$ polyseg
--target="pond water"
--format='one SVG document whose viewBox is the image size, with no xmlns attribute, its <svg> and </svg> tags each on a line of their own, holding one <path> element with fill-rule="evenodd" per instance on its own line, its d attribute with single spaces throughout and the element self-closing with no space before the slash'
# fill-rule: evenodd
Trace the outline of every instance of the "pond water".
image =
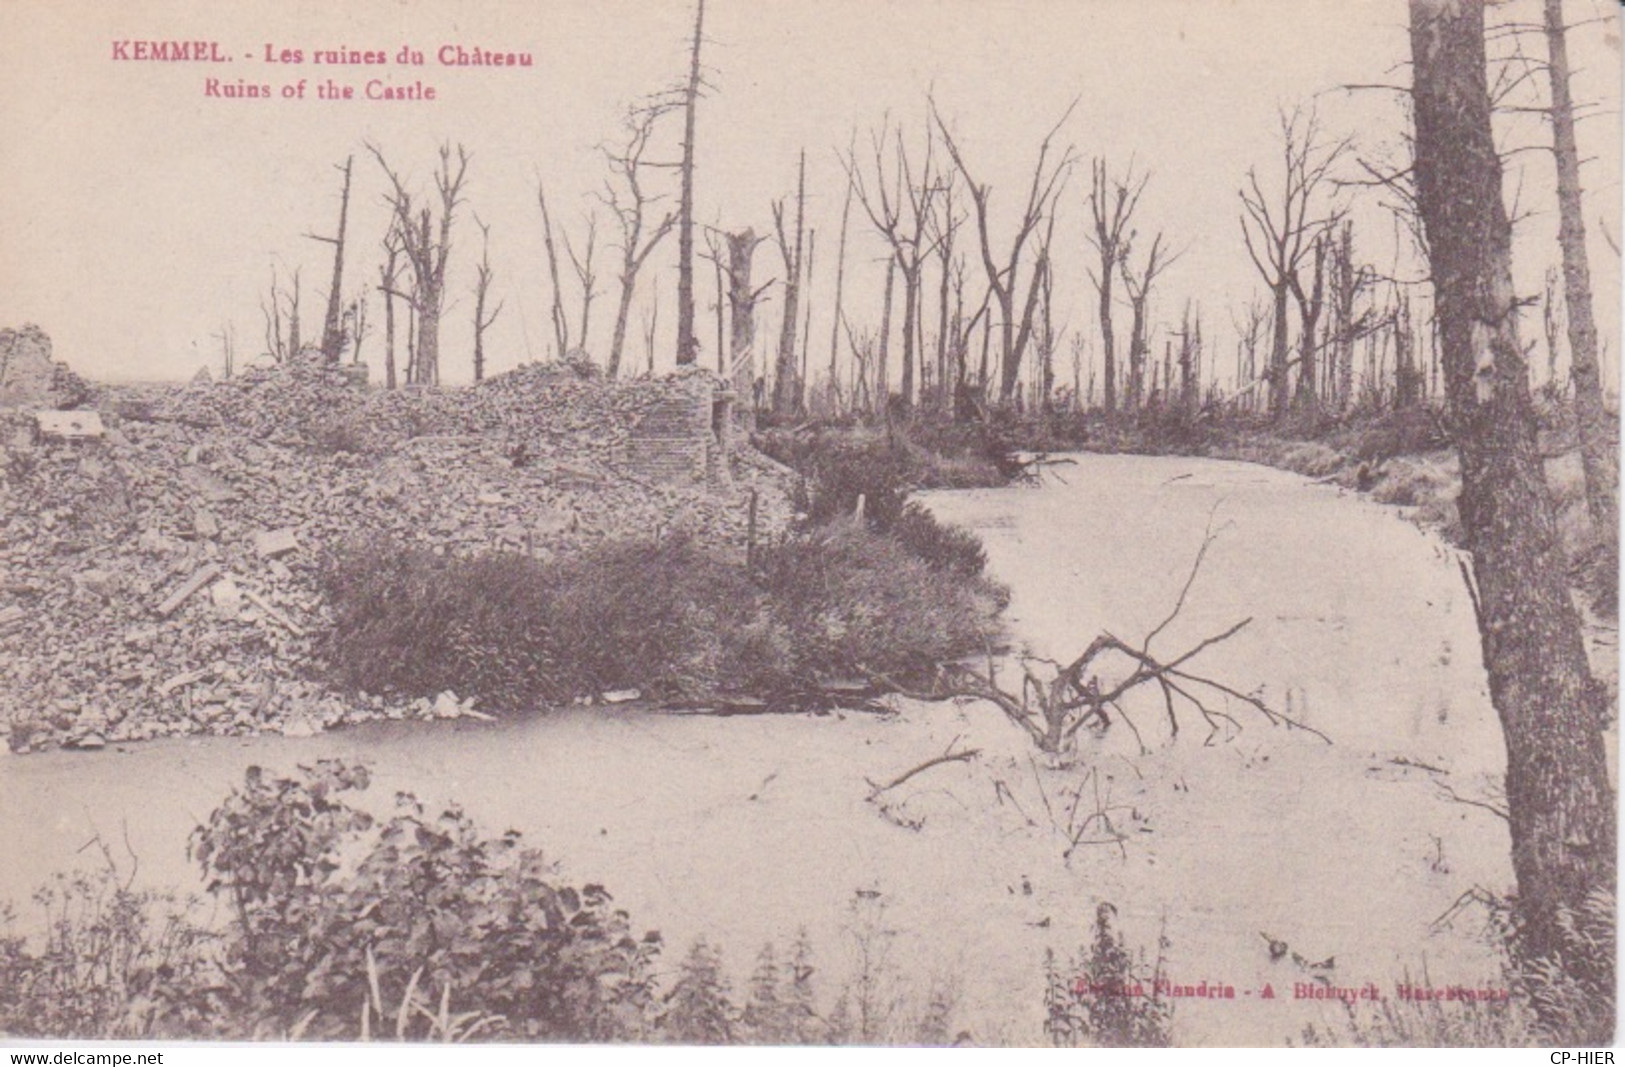
<svg viewBox="0 0 1625 1067">
<path fill-rule="evenodd" d="M 1174 1017 L 1177 1041 L 1281 1044 L 1314 1020 L 1337 1025 L 1340 1008 L 1294 995 L 1306 986 L 1383 987 L 1427 969 L 1434 983 L 1475 983 L 1496 974 L 1479 915 L 1432 925 L 1466 889 L 1510 887 L 1507 831 L 1492 814 L 1447 797 L 1494 798 L 1505 755 L 1485 687 L 1476 632 L 1454 551 L 1392 510 L 1282 471 L 1200 459 L 1080 455 L 1033 487 L 926 494 L 930 508 L 984 537 L 993 574 L 1012 588 L 1008 623 L 1013 643 L 1055 660 L 1073 657 L 1102 631 L 1136 643 L 1171 613 L 1207 531 L 1213 539 L 1180 612 L 1153 647 L 1170 655 L 1249 617 L 1246 628 L 1192 660 L 1192 668 L 1260 698 L 1333 739 L 1273 727 L 1234 701 L 1227 708 L 1241 726 L 1214 735 L 1187 714 L 1179 737 L 1167 738 L 1161 701 L 1131 705 L 1149 753 L 1121 728 L 1085 742 L 1071 766 L 1048 766 L 990 705 L 897 703 L 897 714 L 681 716 L 632 708 L 576 709 L 499 723 L 377 724 L 312 738 L 198 738 L 0 759 L 0 894 L 28 917 L 28 894 L 53 872 L 98 861 L 84 843 L 98 832 L 126 862 L 125 835 L 142 884 L 198 888 L 185 838 L 253 763 L 282 771 L 326 755 L 367 759 L 376 771 L 368 803 L 381 810 L 398 789 L 433 803 L 457 801 L 490 833 L 514 827 L 559 860 L 568 879 L 605 882 L 639 927 L 663 931 L 671 964 L 697 933 L 722 943 L 740 989 L 758 946 L 808 930 L 832 996 L 862 926 L 882 929 L 899 992 L 918 998 L 932 979 L 957 987 L 960 1024 L 982 1042 L 1040 1041 L 1043 949 L 1066 958 L 1087 940 L 1098 902 L 1113 902 L 1129 940 L 1155 954 L 1159 935 L 1173 980 L 1232 987 L 1236 1000 L 1180 1001 Z M 890 819 L 867 799 L 871 781 L 886 781 L 955 744 L 981 749 L 975 760 L 936 767 L 895 792 Z M 1071 848 L 1082 807 L 1108 818 L 1123 840 Z M 1307 961 L 1336 960 L 1321 976 L 1268 951 L 1273 938 Z"/>
</svg>

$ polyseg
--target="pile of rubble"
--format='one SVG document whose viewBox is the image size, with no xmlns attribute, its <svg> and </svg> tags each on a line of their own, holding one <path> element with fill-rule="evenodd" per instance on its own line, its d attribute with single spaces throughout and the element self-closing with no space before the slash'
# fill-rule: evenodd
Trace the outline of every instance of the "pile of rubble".
<svg viewBox="0 0 1625 1067">
<path fill-rule="evenodd" d="M 308 732 L 370 718 L 471 713 L 453 694 L 407 706 L 333 692 L 316 677 L 312 650 L 330 619 L 315 581 L 321 552 L 349 538 L 380 534 L 445 553 L 526 552 L 543 558 L 608 539 L 692 530 L 707 544 L 744 549 L 753 494 L 758 499 L 758 536 L 770 536 L 789 521 L 788 472 L 746 448 L 736 449 L 730 478 L 708 483 L 651 485 L 626 469 L 623 446 L 640 416 L 683 380 L 610 383 L 530 366 L 470 389 L 367 391 L 341 370 L 309 361 L 187 387 L 100 387 L 72 433 L 55 430 L 37 410 L 0 411 L 0 660 L 0 725 L 13 752 L 60 744 L 81 747 L 184 733 Z"/>
</svg>

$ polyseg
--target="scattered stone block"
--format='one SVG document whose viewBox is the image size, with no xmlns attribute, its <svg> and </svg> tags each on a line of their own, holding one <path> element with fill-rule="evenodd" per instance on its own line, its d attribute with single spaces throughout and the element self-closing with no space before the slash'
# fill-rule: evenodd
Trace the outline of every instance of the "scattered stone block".
<svg viewBox="0 0 1625 1067">
<path fill-rule="evenodd" d="M 224 479 L 205 468 L 194 463 L 183 467 L 179 473 L 181 482 L 211 503 L 219 503 L 235 500 L 238 494 Z"/>
<path fill-rule="evenodd" d="M 194 534 L 198 537 L 204 539 L 212 539 L 219 536 L 220 528 L 218 520 L 209 510 L 200 507 L 194 509 L 192 515 L 192 522 Z"/>
<path fill-rule="evenodd" d="M 205 668 L 183 672 L 168 679 L 157 687 L 157 691 L 161 696 L 166 696 L 175 691 L 184 688 L 208 677 L 211 672 Z"/>
<path fill-rule="evenodd" d="M 161 602 L 155 609 L 159 617 L 168 617 L 198 591 L 221 575 L 221 569 L 218 565 L 210 563 L 199 569 L 178 588 Z"/>
<path fill-rule="evenodd" d="M 240 612 L 244 598 L 243 591 L 231 576 L 224 575 L 210 587 L 211 600 L 216 608 L 229 618 L 234 617 Z"/>
<path fill-rule="evenodd" d="M 99 413 L 95 411 L 69 411 L 49 410 L 36 413 L 36 426 L 40 441 L 84 441 L 101 439 L 106 432 Z"/>
<path fill-rule="evenodd" d="M 254 548 L 257 555 L 263 559 L 274 559 L 298 549 L 299 545 L 296 530 L 290 526 L 277 529 L 257 531 L 253 536 Z"/>
</svg>

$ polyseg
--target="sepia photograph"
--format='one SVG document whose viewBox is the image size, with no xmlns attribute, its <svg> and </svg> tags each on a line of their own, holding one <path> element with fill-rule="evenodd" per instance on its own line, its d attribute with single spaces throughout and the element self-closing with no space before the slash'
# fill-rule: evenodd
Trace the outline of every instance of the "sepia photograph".
<svg viewBox="0 0 1625 1067">
<path fill-rule="evenodd" d="M 0 0 L 0 1042 L 14 1062 L 163 1064 L 159 1050 L 454 1045 L 1585 1049 L 1612 1046 L 1616 1033 L 1621 135 L 1621 8 L 1603 0 L 291 0 Z"/>
</svg>

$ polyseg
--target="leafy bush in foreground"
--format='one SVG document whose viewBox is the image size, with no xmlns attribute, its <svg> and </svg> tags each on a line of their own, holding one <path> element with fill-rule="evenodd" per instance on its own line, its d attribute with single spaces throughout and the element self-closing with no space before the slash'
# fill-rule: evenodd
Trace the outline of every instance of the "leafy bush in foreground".
<svg viewBox="0 0 1625 1067">
<path fill-rule="evenodd" d="M 410 794 L 398 794 L 395 815 L 381 822 L 346 803 L 341 794 L 367 788 L 365 767 L 324 759 L 291 779 L 250 768 L 244 781 L 193 835 L 192 853 L 205 869 L 209 889 L 230 901 L 234 917 L 223 965 L 232 1015 L 265 1037 L 293 1033 L 330 1039 L 354 1038 L 377 1005 L 395 1009 L 388 1028 L 404 1037 L 430 1037 L 450 1029 L 451 1009 L 459 1010 L 459 1031 L 493 1038 L 592 1041 L 642 1037 L 652 1000 L 648 969 L 661 944 L 655 932 L 634 940 L 626 912 L 614 910 L 602 885 L 565 886 L 538 850 L 524 845 L 517 831 L 486 839 L 456 805 L 432 816 Z"/>
</svg>

